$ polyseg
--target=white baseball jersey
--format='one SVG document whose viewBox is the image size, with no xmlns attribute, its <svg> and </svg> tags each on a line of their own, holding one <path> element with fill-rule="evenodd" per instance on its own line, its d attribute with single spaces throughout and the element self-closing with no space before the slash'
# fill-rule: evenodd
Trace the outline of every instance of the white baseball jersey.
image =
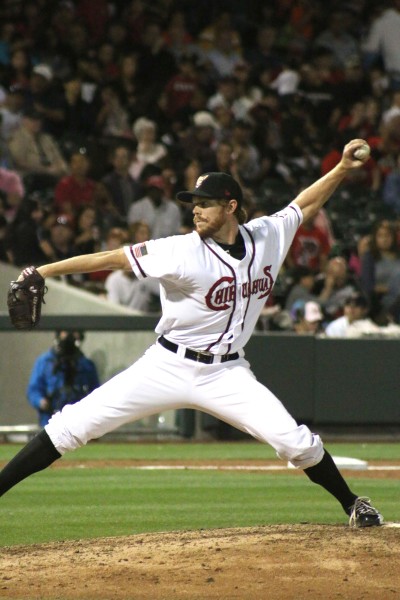
<svg viewBox="0 0 400 600">
<path fill-rule="evenodd" d="M 125 247 L 125 251 L 134 272 L 138 278 L 155 277 L 160 280 L 163 315 L 156 328 L 156 332 L 164 335 L 172 341 L 197 350 L 208 351 L 215 354 L 225 354 L 241 350 L 249 339 L 272 288 L 296 232 L 302 220 L 302 212 L 296 203 L 292 203 L 287 207 L 271 216 L 258 218 L 240 227 L 246 250 L 246 256 L 240 261 L 229 255 L 211 238 L 201 239 L 197 233 L 160 239 Z"/>
</svg>

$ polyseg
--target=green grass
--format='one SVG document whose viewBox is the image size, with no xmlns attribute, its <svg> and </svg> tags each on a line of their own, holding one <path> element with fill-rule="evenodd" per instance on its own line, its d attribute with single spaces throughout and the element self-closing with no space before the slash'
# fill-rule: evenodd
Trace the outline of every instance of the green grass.
<svg viewBox="0 0 400 600">
<path fill-rule="evenodd" d="M 142 471 L 124 467 L 79 468 L 76 461 L 132 458 L 165 460 L 190 458 L 195 459 L 269 459 L 275 455 L 270 448 L 257 443 L 165 444 L 104 444 L 94 443 L 63 458 L 65 462 L 70 461 L 71 469 L 49 469 L 30 477 L 8 492 L 1 500 L 0 546 L 37 543 L 46 541 L 114 536 L 156 531 L 185 530 L 263 525 L 278 523 L 346 523 L 346 517 L 337 502 L 328 494 L 299 473 L 199 471 L 191 470 Z M 356 493 L 370 496 L 388 520 L 400 520 L 398 508 L 399 480 L 349 477 L 348 481 Z M 399 446 L 394 444 L 331 444 L 328 449 L 334 454 L 368 459 L 398 459 Z M 2 445 L 0 449 L 0 461 L 8 460 L 16 453 L 18 445 Z"/>
<path fill-rule="evenodd" d="M 120 460 L 125 459 L 148 460 L 213 460 L 268 460 L 276 458 L 274 450 L 269 446 L 255 442 L 233 442 L 195 443 L 191 442 L 175 443 L 104 443 L 92 442 L 87 446 L 68 454 L 63 460 L 84 462 L 86 460 Z M 352 457 L 367 460 L 400 460 L 400 444 L 390 443 L 339 443 L 325 444 L 331 454 Z M 23 446 L 10 444 L 0 445 L 0 461 L 9 460 Z"/>
</svg>

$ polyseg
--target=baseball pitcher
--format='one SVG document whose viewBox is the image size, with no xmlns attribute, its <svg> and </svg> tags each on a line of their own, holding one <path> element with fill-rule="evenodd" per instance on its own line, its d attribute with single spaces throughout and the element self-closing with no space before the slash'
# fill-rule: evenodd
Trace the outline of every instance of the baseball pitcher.
<svg viewBox="0 0 400 600">
<path fill-rule="evenodd" d="M 194 190 L 178 192 L 177 200 L 192 204 L 194 227 L 193 233 L 148 241 L 115 250 L 80 256 L 23 271 L 17 282 L 12 282 L 9 297 L 10 315 L 18 327 L 33 327 L 37 322 L 45 277 L 119 269 L 132 270 L 138 279 L 157 278 L 160 284 L 162 315 L 156 329 L 158 340 L 138 361 L 75 404 L 66 406 L 52 417 L 44 429 L 15 456 L 0 474 L 0 495 L 30 474 L 46 467 L 64 454 L 125 424 L 168 409 L 192 408 L 204 411 L 272 446 L 280 458 L 303 470 L 312 481 L 322 486 L 338 500 L 355 528 L 382 525 L 382 517 L 366 498 L 351 491 L 319 437 L 304 425 L 299 425 L 270 390 L 256 380 L 244 355 L 244 348 L 270 293 L 299 225 L 315 215 L 351 170 L 360 167 L 369 158 L 359 159 L 353 153 L 366 143 L 357 138 L 345 146 L 340 163 L 327 174 L 302 191 L 290 204 L 275 214 L 246 222 L 241 186 L 229 175 L 221 172 L 204 174 L 199 177 Z M 33 318 L 19 304 L 29 308 L 29 292 L 32 296 Z"/>
</svg>

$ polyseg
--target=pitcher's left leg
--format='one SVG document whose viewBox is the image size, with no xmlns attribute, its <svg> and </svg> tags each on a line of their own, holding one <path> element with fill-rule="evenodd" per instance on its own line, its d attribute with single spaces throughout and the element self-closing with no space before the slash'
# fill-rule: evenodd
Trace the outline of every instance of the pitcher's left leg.
<svg viewBox="0 0 400 600">
<path fill-rule="evenodd" d="M 258 439 L 271 445 L 277 452 L 278 456 L 289 461 L 295 466 L 304 470 L 311 481 L 320 485 L 337 499 L 350 519 L 350 527 L 366 527 L 380 525 L 384 522 L 379 512 L 372 506 L 368 498 L 358 496 L 351 491 L 329 453 L 324 449 L 322 441 L 319 436 L 313 433 L 304 425 L 298 425 L 282 404 L 271 391 L 258 382 L 248 367 L 248 362 L 242 359 L 229 368 L 204 372 L 200 407 L 210 413 Z"/>
<path fill-rule="evenodd" d="M 306 425 L 299 425 L 273 393 L 257 381 L 244 359 L 240 359 L 227 368 L 222 368 L 217 365 L 203 370 L 203 377 L 202 384 L 199 388 L 201 395 L 199 399 L 199 407 L 218 418 L 251 435 L 255 438 L 272 446 L 276 451 L 279 457 L 290 462 L 295 466 L 303 469 L 316 464 L 321 460 L 324 452 L 322 441 L 318 435 L 312 433 Z"/>
</svg>

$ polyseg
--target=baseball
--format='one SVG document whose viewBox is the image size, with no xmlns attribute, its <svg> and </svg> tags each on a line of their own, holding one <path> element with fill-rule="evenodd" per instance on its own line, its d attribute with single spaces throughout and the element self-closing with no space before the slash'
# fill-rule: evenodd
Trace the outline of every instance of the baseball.
<svg viewBox="0 0 400 600">
<path fill-rule="evenodd" d="M 360 160 L 360 161 L 364 160 L 370 156 L 371 149 L 370 149 L 369 145 L 365 143 L 355 150 L 353 154 L 354 158 Z"/>
</svg>

